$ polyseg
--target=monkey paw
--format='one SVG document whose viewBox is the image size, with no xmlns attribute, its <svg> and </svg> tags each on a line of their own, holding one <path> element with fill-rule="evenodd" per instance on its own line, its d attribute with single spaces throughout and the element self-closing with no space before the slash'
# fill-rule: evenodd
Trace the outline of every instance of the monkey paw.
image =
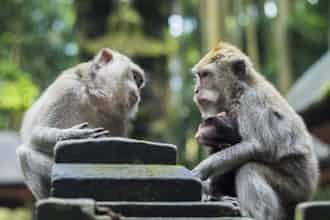
<svg viewBox="0 0 330 220">
<path fill-rule="evenodd" d="M 63 140 L 76 139 L 95 138 L 97 138 L 107 136 L 109 135 L 109 131 L 103 128 L 88 128 L 88 123 L 86 122 L 79 124 L 67 129 L 63 129 L 60 133 L 58 140 Z"/>
<path fill-rule="evenodd" d="M 237 198 L 235 197 L 225 196 L 221 196 L 218 198 L 219 199 L 214 201 L 222 201 L 228 203 L 233 207 L 231 208 L 239 213 L 241 213 L 240 208 L 240 204 Z"/>
</svg>

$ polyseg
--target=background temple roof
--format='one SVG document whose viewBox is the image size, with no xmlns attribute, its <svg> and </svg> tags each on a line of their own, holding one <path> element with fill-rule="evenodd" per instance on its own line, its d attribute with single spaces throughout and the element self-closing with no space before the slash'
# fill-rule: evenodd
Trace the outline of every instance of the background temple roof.
<svg viewBox="0 0 330 220">
<path fill-rule="evenodd" d="M 316 102 L 320 99 L 325 88 L 330 82 L 330 52 L 328 52 L 320 58 L 316 63 L 312 65 L 292 87 L 289 92 L 287 96 L 288 102 L 293 106 L 295 110 L 299 112 L 307 108 Z"/>
</svg>

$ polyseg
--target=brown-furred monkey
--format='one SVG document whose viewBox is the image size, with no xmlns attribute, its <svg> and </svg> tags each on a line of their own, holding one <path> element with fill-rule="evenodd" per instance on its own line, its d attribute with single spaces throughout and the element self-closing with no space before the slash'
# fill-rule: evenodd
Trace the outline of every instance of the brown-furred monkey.
<svg viewBox="0 0 330 220">
<path fill-rule="evenodd" d="M 227 173 L 234 172 L 235 191 L 243 215 L 252 217 L 258 220 L 278 220 L 291 219 L 296 204 L 309 199 L 317 187 L 319 173 L 317 161 L 311 142 L 311 138 L 302 120 L 286 101 L 270 83 L 255 70 L 249 58 L 237 48 L 227 43 L 220 43 L 194 66 L 192 70 L 196 77 L 196 83 L 194 91 L 194 100 L 200 111 L 203 119 L 213 117 L 220 113 L 236 120 L 239 134 L 242 140 L 211 155 L 193 169 L 193 174 L 205 182 L 205 188 L 213 187 L 207 184 L 225 177 Z M 210 140 L 203 140 L 203 142 L 213 142 Z"/>
</svg>

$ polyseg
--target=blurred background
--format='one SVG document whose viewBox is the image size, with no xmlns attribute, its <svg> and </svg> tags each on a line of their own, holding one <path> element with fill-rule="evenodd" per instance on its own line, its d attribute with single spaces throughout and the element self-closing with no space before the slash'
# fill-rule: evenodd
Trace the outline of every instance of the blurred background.
<svg viewBox="0 0 330 220">
<path fill-rule="evenodd" d="M 241 48 L 250 56 L 258 70 L 277 87 L 290 103 L 303 117 L 314 138 L 315 146 L 320 161 L 322 172 L 320 191 L 314 199 L 330 199 L 330 155 L 330 53 L 330 1 L 324 0 L 153 0 L 54 0 L 50 1 L 38 0 L 1 0 L 0 15 L 0 207 L 0 219 L 25 220 L 31 219 L 32 196 L 24 185 L 15 154 L 15 149 L 19 144 L 18 130 L 24 112 L 61 71 L 71 66 L 89 59 L 102 47 L 113 48 L 129 56 L 146 70 L 149 84 L 143 91 L 142 104 L 130 136 L 136 138 L 172 143 L 178 146 L 178 162 L 190 168 L 206 156 L 204 148 L 197 145 L 194 136 L 201 117 L 192 101 L 193 79 L 190 73 L 190 69 L 208 49 L 212 48 L 219 40 L 231 42 Z"/>
</svg>

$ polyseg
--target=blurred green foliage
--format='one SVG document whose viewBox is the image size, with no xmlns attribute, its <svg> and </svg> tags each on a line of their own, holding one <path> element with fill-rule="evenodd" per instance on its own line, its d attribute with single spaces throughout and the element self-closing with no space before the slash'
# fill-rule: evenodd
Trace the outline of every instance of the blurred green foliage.
<svg viewBox="0 0 330 220">
<path fill-rule="evenodd" d="M 75 39 L 73 26 L 75 21 L 74 13 L 71 1 L 63 0 L 52 1 L 34 0 L 2 0 L 0 10 L 0 116 L 0 128 L 13 129 L 18 129 L 23 113 L 32 102 L 34 98 L 38 96 L 39 90 L 45 88 L 63 68 L 71 65 L 76 62 L 77 46 L 74 40 Z"/>
<path fill-rule="evenodd" d="M 0 208 L 0 220 L 32 220 L 32 214 L 30 209 L 26 208 L 8 209 L 10 208 Z"/>
</svg>

